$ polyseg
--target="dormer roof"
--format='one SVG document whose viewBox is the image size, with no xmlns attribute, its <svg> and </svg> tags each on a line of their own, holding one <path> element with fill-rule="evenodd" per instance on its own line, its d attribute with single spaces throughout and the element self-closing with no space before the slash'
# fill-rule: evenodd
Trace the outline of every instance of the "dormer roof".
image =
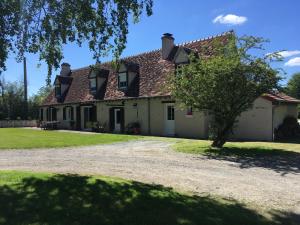
<svg viewBox="0 0 300 225">
<path fill-rule="evenodd" d="M 73 79 L 64 100 L 63 104 L 91 102 L 101 100 L 120 100 L 134 98 L 165 96 L 170 96 L 170 92 L 166 89 L 163 88 L 167 81 L 169 73 L 175 70 L 175 63 L 169 60 L 163 60 L 161 54 L 161 49 L 143 53 L 133 56 L 122 58 L 121 62 L 125 63 L 130 69 L 138 69 L 138 74 L 126 92 L 120 91 L 118 88 L 118 78 L 116 69 L 111 62 L 101 63 L 100 68 L 109 72 L 107 75 L 106 84 L 100 99 L 90 94 L 89 85 L 89 75 L 91 71 L 91 67 L 89 66 L 83 68 L 72 70 L 70 76 Z M 176 49 L 182 48 L 185 52 L 196 52 L 199 56 L 208 57 L 213 54 L 213 41 L 217 39 L 225 44 L 232 33 L 231 31 L 216 36 L 189 42 L 177 45 L 174 49 L 174 57 L 176 53 Z M 43 105 L 52 105 L 59 104 L 56 99 L 53 91 L 45 100 Z"/>
<path fill-rule="evenodd" d="M 69 77 L 57 75 L 54 82 L 56 85 L 57 80 L 60 84 L 70 84 L 72 82 L 73 78 L 74 77 L 67 76 Z"/>
</svg>

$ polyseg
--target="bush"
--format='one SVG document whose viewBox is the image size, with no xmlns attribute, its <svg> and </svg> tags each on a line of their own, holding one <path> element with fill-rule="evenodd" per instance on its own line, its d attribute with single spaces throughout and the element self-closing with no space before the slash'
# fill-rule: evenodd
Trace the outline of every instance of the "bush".
<svg viewBox="0 0 300 225">
<path fill-rule="evenodd" d="M 126 127 L 126 133 L 129 134 L 133 134 L 137 135 L 141 133 L 140 127 L 140 123 L 138 122 L 131 122 L 133 123 L 129 123 Z"/>
<path fill-rule="evenodd" d="M 281 125 L 275 131 L 275 139 L 278 140 L 293 138 L 300 137 L 300 126 L 297 120 L 297 118 L 288 116 L 290 117 L 286 117 Z"/>
</svg>

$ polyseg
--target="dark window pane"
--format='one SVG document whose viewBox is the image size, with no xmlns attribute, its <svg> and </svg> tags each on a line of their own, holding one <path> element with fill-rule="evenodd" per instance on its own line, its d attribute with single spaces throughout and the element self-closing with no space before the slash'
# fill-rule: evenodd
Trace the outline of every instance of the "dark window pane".
<svg viewBox="0 0 300 225">
<path fill-rule="evenodd" d="M 167 109 L 167 120 L 174 120 L 174 106 L 168 106 Z"/>
<path fill-rule="evenodd" d="M 40 120 L 43 120 L 43 109 L 40 109 Z"/>
<path fill-rule="evenodd" d="M 55 94 L 56 96 L 60 96 L 61 94 L 61 86 L 60 85 L 56 85 L 55 88 Z"/>
</svg>

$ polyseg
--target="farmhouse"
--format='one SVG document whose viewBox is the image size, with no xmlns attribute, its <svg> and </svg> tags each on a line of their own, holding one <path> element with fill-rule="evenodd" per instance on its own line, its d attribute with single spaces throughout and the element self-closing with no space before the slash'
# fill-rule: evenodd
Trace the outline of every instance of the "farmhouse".
<svg viewBox="0 0 300 225">
<path fill-rule="evenodd" d="M 173 36 L 167 33 L 162 36 L 162 45 L 161 49 L 148 52 L 128 57 L 122 58 L 118 67 L 113 66 L 111 62 L 103 63 L 78 69 L 71 69 L 70 63 L 62 63 L 60 74 L 56 76 L 54 84 L 56 89 L 47 97 L 40 109 L 40 120 L 45 121 L 59 121 L 59 128 L 85 130 L 90 130 L 96 126 L 107 132 L 123 133 L 127 131 L 129 127 L 139 127 L 141 134 L 148 135 L 185 137 L 194 138 L 208 138 L 211 115 L 205 112 L 199 112 L 190 108 L 183 109 L 171 96 L 166 86 L 168 76 L 178 68 L 187 63 L 189 54 L 195 54 L 200 57 L 209 57 L 213 51 L 213 41 L 217 40 L 225 43 L 229 36 L 234 34 L 230 31 L 216 36 L 176 45 Z M 264 94 L 255 101 L 252 108 L 242 114 L 239 119 L 232 138 L 247 140 L 273 140 L 274 129 L 278 127 L 286 116 L 297 116 L 297 108 L 298 100 L 281 93 Z"/>
</svg>

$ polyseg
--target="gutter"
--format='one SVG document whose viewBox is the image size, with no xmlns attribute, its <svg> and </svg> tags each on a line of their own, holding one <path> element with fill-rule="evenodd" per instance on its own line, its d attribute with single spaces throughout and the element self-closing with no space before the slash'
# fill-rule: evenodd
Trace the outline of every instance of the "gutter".
<svg viewBox="0 0 300 225">
<path fill-rule="evenodd" d="M 118 101 L 133 100 L 145 99 L 160 98 L 169 98 L 172 96 L 170 95 L 161 95 L 159 96 L 151 96 L 137 97 L 123 98 L 115 99 L 97 100 L 88 101 L 80 102 L 72 102 L 64 103 L 46 104 L 38 106 L 40 107 L 44 107 L 57 106 L 68 105 L 75 104 L 82 105 L 91 103 L 104 102 Z"/>
</svg>

